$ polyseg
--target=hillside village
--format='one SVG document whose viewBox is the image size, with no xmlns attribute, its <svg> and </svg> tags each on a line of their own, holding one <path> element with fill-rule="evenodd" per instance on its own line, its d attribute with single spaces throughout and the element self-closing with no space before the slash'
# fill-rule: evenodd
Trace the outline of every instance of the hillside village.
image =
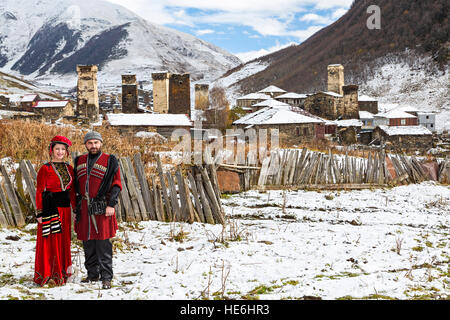
<svg viewBox="0 0 450 320">
<path fill-rule="evenodd" d="M 388 150 L 426 152 L 434 147 L 445 152 L 449 147 L 447 131 L 440 134 L 436 132 L 436 113 L 426 112 L 404 105 L 398 105 L 389 110 L 380 110 L 376 99 L 358 93 L 358 85 L 344 83 L 344 66 L 337 64 L 327 66 L 328 79 L 326 90 L 309 93 L 288 92 L 271 84 L 257 92 L 248 93 L 231 102 L 231 112 L 238 114 L 240 118 L 231 123 L 231 128 L 244 129 L 276 128 L 285 138 L 286 143 L 293 145 L 322 140 L 341 145 L 383 146 Z M 121 93 L 115 96 L 99 94 L 97 76 L 98 68 L 95 64 L 77 67 L 78 78 L 76 94 L 71 98 L 56 100 L 36 94 L 13 95 L 0 95 L 0 114 L 1 118 L 24 119 L 87 126 L 109 126 L 117 128 L 122 133 L 135 134 L 139 132 L 154 132 L 166 139 L 171 137 L 173 131 L 180 128 L 192 130 L 195 120 L 203 120 L 205 128 L 216 128 L 216 123 L 206 122 L 203 113 L 211 109 L 209 85 L 197 83 L 192 87 L 189 74 L 175 74 L 166 72 L 152 73 L 153 92 L 144 95 L 138 80 L 134 74 L 122 74 Z M 191 100 L 192 88 L 195 97 Z"/>
</svg>

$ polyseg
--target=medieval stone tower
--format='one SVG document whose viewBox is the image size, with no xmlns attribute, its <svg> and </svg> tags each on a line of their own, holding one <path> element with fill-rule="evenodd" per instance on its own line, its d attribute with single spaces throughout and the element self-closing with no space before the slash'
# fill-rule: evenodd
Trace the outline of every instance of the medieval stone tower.
<svg viewBox="0 0 450 320">
<path fill-rule="evenodd" d="M 152 73 L 153 89 L 153 108 L 154 112 L 162 113 L 181 114 L 186 114 L 191 116 L 190 99 L 190 75 L 186 73 L 186 74 L 156 73 Z"/>
<path fill-rule="evenodd" d="M 136 75 L 122 75 L 122 113 L 138 113 L 138 86 L 136 80 Z"/>
<path fill-rule="evenodd" d="M 345 119 L 359 119 L 359 115 L 358 92 L 358 86 L 356 85 L 347 85 L 342 87 L 343 93 L 343 105 L 342 118 Z"/>
<path fill-rule="evenodd" d="M 343 95 L 343 91 L 342 88 L 344 85 L 344 67 L 340 64 L 331 64 L 333 65 L 328 65 L 328 90 L 326 91 L 334 92 Z"/>
<path fill-rule="evenodd" d="M 207 84 L 196 84 L 195 87 L 195 109 L 198 110 L 205 110 L 208 108 L 209 104 L 209 85 Z"/>
<path fill-rule="evenodd" d="M 97 77 L 98 67 L 95 65 L 77 65 L 78 80 L 77 85 L 77 110 L 76 115 L 79 117 L 87 118 L 91 121 L 97 121 L 99 116 L 99 100 L 97 82 Z"/>
</svg>

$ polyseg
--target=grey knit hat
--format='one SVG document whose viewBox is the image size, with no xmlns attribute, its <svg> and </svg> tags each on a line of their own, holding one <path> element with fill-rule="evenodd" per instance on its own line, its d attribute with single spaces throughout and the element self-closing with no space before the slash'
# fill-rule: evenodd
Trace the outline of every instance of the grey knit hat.
<svg viewBox="0 0 450 320">
<path fill-rule="evenodd" d="M 84 143 L 85 145 L 88 140 L 94 140 L 92 139 L 103 141 L 101 134 L 95 131 L 91 131 L 87 133 L 84 138 Z"/>
</svg>

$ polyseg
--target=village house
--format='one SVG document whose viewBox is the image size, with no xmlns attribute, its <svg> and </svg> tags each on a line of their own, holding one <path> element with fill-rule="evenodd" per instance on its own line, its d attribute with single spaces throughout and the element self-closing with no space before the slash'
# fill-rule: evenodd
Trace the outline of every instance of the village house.
<svg viewBox="0 0 450 320">
<path fill-rule="evenodd" d="M 288 92 L 284 90 L 273 85 L 271 85 L 259 91 L 258 92 L 258 93 L 262 93 L 268 95 L 272 98 L 275 98 L 283 94 L 287 93 Z"/>
<path fill-rule="evenodd" d="M 374 114 L 368 111 L 361 111 L 360 109 L 359 114 L 359 118 L 362 123 L 362 128 L 365 129 L 373 129 L 374 127 Z"/>
<path fill-rule="evenodd" d="M 407 149 L 408 150 L 426 150 L 432 147 L 433 139 L 431 131 L 423 126 L 419 125 L 401 126 L 392 126 L 380 125 L 375 128 L 373 132 L 373 138 L 378 143 L 386 146 L 386 149 L 391 150 Z"/>
<path fill-rule="evenodd" d="M 19 101 L 19 108 L 21 111 L 32 112 L 33 112 L 33 108 L 37 103 L 40 99 L 40 96 L 37 94 L 25 94 Z"/>
<path fill-rule="evenodd" d="M 325 130 L 325 121 L 298 113 L 287 108 L 275 108 L 267 107 L 247 115 L 233 122 L 233 127 L 237 129 L 248 129 L 253 128 L 257 130 L 260 129 L 279 129 L 280 136 L 283 140 L 283 136 L 287 137 L 290 142 L 297 143 L 311 141 L 324 138 Z"/>
<path fill-rule="evenodd" d="M 8 97 L 1 95 L 0 96 L 0 109 L 6 109 L 6 110 L 10 108 L 10 99 Z"/>
<path fill-rule="evenodd" d="M 135 134 L 143 131 L 152 132 L 156 132 L 166 138 L 170 139 L 173 131 L 177 129 L 186 129 L 188 133 L 193 126 L 192 122 L 188 116 L 183 114 L 164 114 L 150 113 L 128 114 L 121 113 L 117 114 L 113 113 L 108 113 L 104 118 L 106 122 L 104 125 L 117 128 L 121 134 Z"/>
<path fill-rule="evenodd" d="M 236 103 L 237 107 L 239 107 L 248 112 L 254 112 L 251 110 L 253 110 L 252 106 L 257 103 L 264 101 L 271 98 L 270 96 L 262 93 L 251 93 L 236 99 Z"/>
<path fill-rule="evenodd" d="M 33 111 L 38 114 L 41 114 L 44 119 L 48 121 L 55 120 L 66 116 L 70 117 L 75 115 L 74 110 L 72 103 L 68 100 L 51 100 L 47 101 L 41 100 L 36 103 L 33 107 Z"/>
<path fill-rule="evenodd" d="M 280 101 L 291 105 L 295 107 L 298 107 L 303 108 L 304 106 L 304 102 L 307 96 L 306 94 L 300 94 L 292 92 L 288 92 L 288 93 L 283 94 L 276 97 L 275 99 Z"/>
<path fill-rule="evenodd" d="M 379 112 L 378 109 L 378 101 L 375 99 L 365 95 L 359 95 L 358 97 L 358 101 L 359 111 L 366 111 L 371 113 L 372 114 L 376 114 Z"/>
<path fill-rule="evenodd" d="M 418 125 L 418 117 L 411 114 L 400 110 L 392 110 L 387 112 L 381 113 L 374 115 L 374 127 L 382 125 L 389 126 L 414 126 Z"/>
<path fill-rule="evenodd" d="M 277 108 L 285 108 L 290 109 L 292 106 L 289 104 L 273 99 L 268 99 L 261 102 L 252 105 L 252 111 L 254 112 L 266 107 Z"/>
</svg>

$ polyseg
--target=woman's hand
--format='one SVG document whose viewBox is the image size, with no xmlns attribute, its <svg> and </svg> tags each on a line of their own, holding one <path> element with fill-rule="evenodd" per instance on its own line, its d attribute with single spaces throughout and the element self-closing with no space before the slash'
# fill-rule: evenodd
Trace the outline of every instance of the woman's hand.
<svg viewBox="0 0 450 320">
<path fill-rule="evenodd" d="M 42 217 L 38 217 L 40 218 L 37 218 L 37 222 L 40 224 L 42 224 Z"/>
<path fill-rule="evenodd" d="M 110 207 L 108 206 L 106 207 L 106 211 L 105 215 L 107 216 L 111 216 L 115 214 L 115 210 L 114 207 Z"/>
</svg>

